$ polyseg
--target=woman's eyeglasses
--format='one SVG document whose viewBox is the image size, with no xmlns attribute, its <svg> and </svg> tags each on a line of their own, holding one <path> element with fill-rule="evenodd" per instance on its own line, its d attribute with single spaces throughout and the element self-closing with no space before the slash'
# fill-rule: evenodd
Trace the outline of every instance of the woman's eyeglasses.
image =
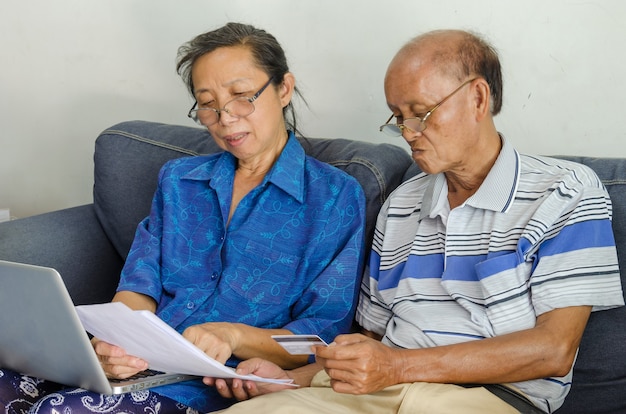
<svg viewBox="0 0 626 414">
<path fill-rule="evenodd" d="M 251 97 L 238 97 L 226 103 L 222 109 L 210 108 L 197 108 L 197 101 L 194 103 L 187 116 L 193 120 L 198 124 L 207 127 L 212 125 L 218 122 L 222 112 L 226 112 L 231 116 L 237 118 L 245 117 L 253 113 L 255 109 L 255 107 L 253 102 L 258 99 L 262 92 L 269 86 L 273 79 L 272 77 Z"/>
</svg>

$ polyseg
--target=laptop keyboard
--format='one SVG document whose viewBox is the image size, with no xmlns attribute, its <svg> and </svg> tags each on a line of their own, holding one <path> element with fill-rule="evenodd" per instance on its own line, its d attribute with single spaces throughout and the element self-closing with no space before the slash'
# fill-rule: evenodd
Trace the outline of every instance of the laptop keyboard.
<svg viewBox="0 0 626 414">
<path fill-rule="evenodd" d="M 123 379 L 118 379 L 110 378 L 109 381 L 113 383 L 117 383 L 134 380 L 141 379 L 161 374 L 164 374 L 164 372 L 148 369 L 143 371 L 142 371 L 130 377 Z"/>
</svg>

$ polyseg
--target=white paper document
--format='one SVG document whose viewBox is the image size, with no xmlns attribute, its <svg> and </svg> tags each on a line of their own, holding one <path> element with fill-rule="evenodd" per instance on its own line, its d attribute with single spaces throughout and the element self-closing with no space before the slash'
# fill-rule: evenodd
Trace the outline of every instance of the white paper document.
<svg viewBox="0 0 626 414">
<path fill-rule="evenodd" d="M 76 306 L 77 312 L 85 330 L 101 340 L 122 347 L 127 353 L 148 361 L 151 369 L 165 372 L 222 378 L 237 378 L 265 382 L 290 384 L 291 380 L 280 380 L 263 378 L 253 375 L 240 375 L 235 373 L 234 369 L 225 366 L 207 355 L 150 311 L 134 311 L 118 301 L 112 303 Z"/>
</svg>

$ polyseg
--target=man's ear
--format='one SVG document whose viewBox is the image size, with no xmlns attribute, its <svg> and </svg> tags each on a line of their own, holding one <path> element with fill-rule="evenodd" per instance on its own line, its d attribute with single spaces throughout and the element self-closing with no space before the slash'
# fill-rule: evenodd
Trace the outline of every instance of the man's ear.
<svg viewBox="0 0 626 414">
<path fill-rule="evenodd" d="M 295 88 L 295 76 L 290 72 L 288 72 L 284 75 L 282 84 L 279 87 L 279 93 L 281 104 L 283 108 L 287 106 L 290 102 L 294 92 Z"/>
<path fill-rule="evenodd" d="M 474 107 L 478 122 L 491 113 L 491 99 L 490 88 L 487 82 L 483 78 L 479 78 L 473 82 L 472 91 L 474 98 Z"/>
</svg>

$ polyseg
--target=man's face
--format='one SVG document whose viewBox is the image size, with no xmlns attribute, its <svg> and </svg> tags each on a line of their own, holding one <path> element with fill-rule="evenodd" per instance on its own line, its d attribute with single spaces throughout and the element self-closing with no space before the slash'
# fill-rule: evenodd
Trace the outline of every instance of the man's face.
<svg viewBox="0 0 626 414">
<path fill-rule="evenodd" d="M 421 132 L 416 132 L 406 127 L 403 131 L 403 136 L 410 147 L 413 158 L 423 171 L 433 174 L 443 172 L 462 170 L 468 161 L 478 139 L 478 124 L 472 121 L 471 107 L 472 103 L 471 82 L 457 90 L 466 81 L 443 75 L 428 62 L 417 57 L 395 58 L 388 70 L 385 82 L 385 92 L 388 104 L 393 113 L 398 124 L 402 124 L 404 119 L 418 117 L 423 119 L 428 112 L 432 111 L 425 121 L 425 129 Z M 431 110 L 446 97 L 447 99 L 435 111 Z"/>
</svg>

